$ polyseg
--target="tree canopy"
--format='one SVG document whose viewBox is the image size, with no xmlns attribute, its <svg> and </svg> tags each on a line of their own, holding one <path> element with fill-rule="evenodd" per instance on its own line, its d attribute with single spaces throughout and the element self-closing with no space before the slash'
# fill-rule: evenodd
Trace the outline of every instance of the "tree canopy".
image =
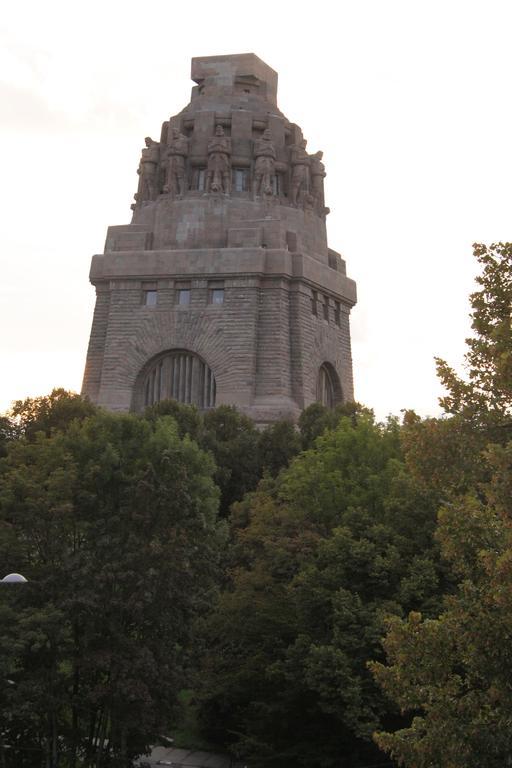
<svg viewBox="0 0 512 768">
<path fill-rule="evenodd" d="M 374 663 L 373 673 L 384 690 L 409 717 L 408 726 L 395 731 L 379 731 L 375 741 L 401 764 L 411 768 L 477 768 L 493 768 L 511 763 L 512 745 L 510 730 L 512 699 L 510 692 L 512 561 L 511 521 L 512 517 L 512 244 L 499 243 L 491 246 L 475 245 L 475 255 L 482 269 L 477 281 L 481 289 L 471 295 L 473 336 L 467 340 L 467 379 L 460 379 L 444 361 L 438 361 L 438 371 L 448 394 L 441 400 L 448 417 L 421 423 L 409 413 L 406 438 L 411 468 L 424 487 L 430 483 L 441 497 L 436 536 L 445 559 L 458 585 L 453 594 L 446 595 L 440 616 L 429 618 L 414 610 L 407 619 L 393 618 L 384 642 L 388 663 Z"/>
<path fill-rule="evenodd" d="M 128 759 L 145 751 L 156 735 L 168 726 L 177 695 L 184 682 L 183 671 L 193 618 L 207 607 L 215 581 L 224 533 L 217 521 L 218 493 L 213 481 L 214 463 L 188 438 L 179 438 L 174 420 L 164 417 L 153 424 L 138 417 L 97 413 L 82 420 L 72 420 L 66 429 L 15 441 L 0 465 L 0 559 L 8 570 L 20 570 L 30 583 L 2 589 L 5 630 L 2 635 L 2 647 L 8 651 L 7 676 L 14 683 L 0 693 L 5 740 L 21 747 L 9 753 L 14 765 L 30 765 L 38 751 L 56 766 L 57 753 L 72 766 L 78 759 L 86 765 L 125 765 Z"/>
<path fill-rule="evenodd" d="M 413 605 L 434 613 L 438 599 L 440 574 L 437 553 L 432 539 L 435 517 L 429 497 L 412 487 L 402 463 L 398 423 L 378 425 L 367 414 L 356 421 L 344 416 L 336 428 L 315 439 L 315 447 L 297 457 L 276 481 L 267 481 L 233 509 L 231 520 L 233 542 L 229 564 L 229 580 L 211 614 L 200 623 L 204 641 L 201 699 L 201 714 L 204 730 L 212 741 L 225 745 L 255 765 L 365 765 L 379 756 L 371 741 L 372 730 L 384 719 L 394 721 L 398 712 L 389 712 L 367 669 L 367 660 L 379 655 L 384 616 L 390 612 L 400 615 Z"/>
</svg>

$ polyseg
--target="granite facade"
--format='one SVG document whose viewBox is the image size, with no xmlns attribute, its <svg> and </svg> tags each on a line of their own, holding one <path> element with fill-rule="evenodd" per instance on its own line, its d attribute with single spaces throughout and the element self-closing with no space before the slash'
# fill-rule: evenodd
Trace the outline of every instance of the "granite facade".
<svg viewBox="0 0 512 768">
<path fill-rule="evenodd" d="M 182 400 L 212 405 L 210 400 L 196 400 L 207 385 L 216 404 L 232 403 L 262 424 L 283 417 L 297 419 L 301 409 L 320 398 L 332 404 L 353 398 L 349 313 L 356 300 L 355 283 L 346 276 L 345 262 L 327 246 L 322 153 L 307 154 L 301 129 L 287 120 L 276 107 L 277 74 L 252 54 L 192 59 L 192 78 L 196 81 L 190 104 L 178 115 L 163 124 L 159 142 L 147 137 L 139 167 L 139 179 L 131 224 L 108 228 L 104 253 L 93 257 L 90 276 L 97 295 L 82 392 L 99 404 L 113 410 L 138 410 L 173 391 Z M 327 393 L 319 391 L 320 369 L 327 381 Z"/>
</svg>

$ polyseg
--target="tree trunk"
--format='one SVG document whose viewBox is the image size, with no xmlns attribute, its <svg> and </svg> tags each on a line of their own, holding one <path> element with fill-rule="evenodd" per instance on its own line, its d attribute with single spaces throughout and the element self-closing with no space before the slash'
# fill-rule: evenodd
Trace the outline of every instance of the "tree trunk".
<svg viewBox="0 0 512 768">
<path fill-rule="evenodd" d="M 80 683 L 80 635 L 77 623 L 73 623 L 73 651 L 74 655 L 73 666 L 73 681 L 72 704 L 72 723 L 70 768 L 76 768 L 78 737 L 79 739 L 79 717 L 77 704 L 79 699 Z"/>
<path fill-rule="evenodd" d="M 108 714 L 104 711 L 100 720 L 100 725 L 98 731 L 97 740 L 96 757 L 95 768 L 101 768 L 103 761 L 104 743 L 105 741 L 108 723 Z"/>
<path fill-rule="evenodd" d="M 52 768 L 57 768 L 58 764 L 58 745 L 57 724 L 57 720 L 54 708 L 52 711 Z"/>
<path fill-rule="evenodd" d="M 121 764 L 122 768 L 126 768 L 128 766 L 127 743 L 127 734 L 128 730 L 126 725 L 123 723 L 121 726 Z"/>
<path fill-rule="evenodd" d="M 93 763 L 94 745 L 94 740 L 96 728 L 97 716 L 97 712 L 95 712 L 90 714 L 89 729 L 89 734 L 87 743 L 86 747 L 85 764 L 87 768 L 91 767 Z"/>
</svg>

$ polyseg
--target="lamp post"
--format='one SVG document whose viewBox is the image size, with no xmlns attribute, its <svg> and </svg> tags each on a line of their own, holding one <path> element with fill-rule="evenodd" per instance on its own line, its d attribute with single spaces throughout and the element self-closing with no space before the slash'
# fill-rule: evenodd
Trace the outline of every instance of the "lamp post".
<svg viewBox="0 0 512 768">
<path fill-rule="evenodd" d="M 5 584 L 12 584 L 27 583 L 28 581 L 24 576 L 18 573 L 10 573 L 0 579 L 0 583 Z M 2 760 L 2 768 L 6 768 L 6 750 L 10 748 L 10 746 L 4 743 L 2 738 L 2 745 L 1 743 L 2 750 L 1 754 Z M 15 685 L 14 681 L 10 680 L 5 681 L 10 685 Z"/>
</svg>

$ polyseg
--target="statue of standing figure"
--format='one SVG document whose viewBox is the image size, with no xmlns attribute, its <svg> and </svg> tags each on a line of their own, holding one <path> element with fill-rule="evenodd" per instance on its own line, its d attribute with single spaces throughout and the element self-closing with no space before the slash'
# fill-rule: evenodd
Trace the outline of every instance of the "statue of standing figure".
<svg viewBox="0 0 512 768">
<path fill-rule="evenodd" d="M 215 132 L 215 136 L 209 140 L 207 149 L 208 153 L 208 160 L 206 184 L 206 192 L 222 192 L 229 195 L 231 191 L 231 139 L 225 136 L 222 126 L 218 125 Z"/>
<path fill-rule="evenodd" d="M 153 141 L 150 137 L 146 137 L 145 140 L 146 147 L 142 149 L 140 162 L 137 172 L 139 176 L 138 192 L 133 196 L 138 206 L 142 202 L 155 200 L 158 194 L 157 173 L 159 158 L 159 142 Z"/>
<path fill-rule="evenodd" d="M 319 214 L 323 214 L 325 205 L 324 196 L 324 179 L 326 175 L 325 166 L 322 161 L 323 153 L 324 152 L 320 151 L 310 157 L 311 193 L 315 201 L 315 208 Z"/>
<path fill-rule="evenodd" d="M 254 152 L 255 159 L 254 186 L 253 190 L 255 195 L 261 195 L 262 193 L 269 196 L 273 194 L 273 187 L 275 172 L 276 151 L 271 138 L 271 132 L 267 128 L 263 133 L 261 139 L 256 140 Z"/>
<path fill-rule="evenodd" d="M 294 206 L 297 206 L 300 200 L 306 192 L 308 188 L 308 175 L 310 160 L 309 156 L 306 151 L 307 141 L 302 139 L 298 145 L 292 145 L 290 162 L 292 167 L 291 182 L 291 201 Z"/>
<path fill-rule="evenodd" d="M 176 196 L 183 196 L 186 192 L 186 161 L 189 150 L 189 139 L 177 129 L 172 129 L 172 137 L 167 152 L 168 160 L 167 179 L 164 188 L 164 192 L 169 192 Z"/>
</svg>

